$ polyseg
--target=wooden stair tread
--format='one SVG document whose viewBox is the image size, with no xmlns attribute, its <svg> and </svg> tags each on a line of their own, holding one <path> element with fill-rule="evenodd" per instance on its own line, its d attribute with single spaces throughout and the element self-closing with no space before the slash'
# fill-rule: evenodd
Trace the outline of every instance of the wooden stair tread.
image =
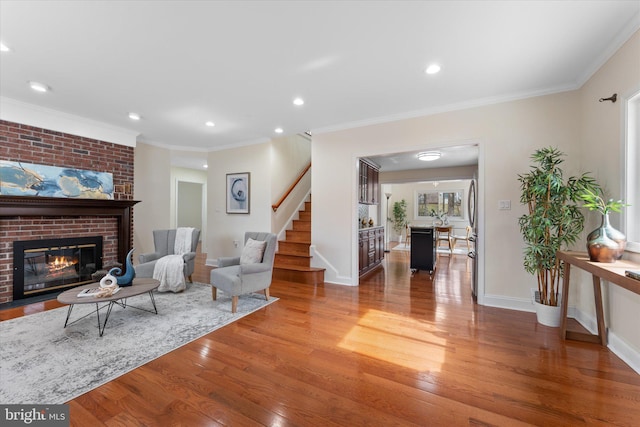
<svg viewBox="0 0 640 427">
<path fill-rule="evenodd" d="M 324 271 L 327 269 L 323 268 L 312 267 L 300 266 L 293 265 L 279 266 L 275 266 L 274 264 L 274 269 L 291 270 L 303 272 L 317 272 Z"/>
<path fill-rule="evenodd" d="M 280 255 L 291 256 L 306 258 L 311 258 L 311 256 L 307 254 L 301 254 L 298 252 L 293 251 L 289 251 L 285 250 L 286 251 L 280 251 L 276 252 L 276 255 Z"/>
</svg>

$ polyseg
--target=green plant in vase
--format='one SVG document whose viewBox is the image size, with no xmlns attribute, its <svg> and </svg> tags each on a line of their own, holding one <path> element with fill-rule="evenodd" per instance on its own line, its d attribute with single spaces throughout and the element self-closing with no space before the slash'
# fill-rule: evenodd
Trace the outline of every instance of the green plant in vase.
<svg viewBox="0 0 640 427">
<path fill-rule="evenodd" d="M 621 212 L 623 207 L 628 206 L 623 200 L 605 199 L 603 190 L 599 188 L 594 190 L 590 189 L 586 189 L 579 197 L 584 201 L 584 206 L 591 211 L 597 211 L 602 215 L 601 226 L 591 232 L 587 237 L 587 248 L 589 255 L 591 261 L 602 262 L 614 262 L 622 257 L 626 246 L 626 238 L 624 234 L 614 228 L 610 225 L 609 216 L 609 212 Z"/>
</svg>

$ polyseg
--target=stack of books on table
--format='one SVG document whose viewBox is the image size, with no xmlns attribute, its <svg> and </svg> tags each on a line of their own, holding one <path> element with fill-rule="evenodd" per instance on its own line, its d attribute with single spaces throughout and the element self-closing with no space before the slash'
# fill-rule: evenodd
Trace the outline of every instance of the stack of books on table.
<svg viewBox="0 0 640 427">
<path fill-rule="evenodd" d="M 636 280 L 640 280 L 640 270 L 635 271 L 631 270 L 626 270 L 625 273 L 626 276 L 632 278 Z"/>
<path fill-rule="evenodd" d="M 80 297 L 91 297 L 99 295 L 100 293 L 105 291 L 105 288 L 95 287 L 97 288 L 88 288 L 83 290 L 79 292 L 77 296 Z M 113 295 L 119 291 L 121 287 L 116 287 L 111 293 L 111 295 Z"/>
</svg>

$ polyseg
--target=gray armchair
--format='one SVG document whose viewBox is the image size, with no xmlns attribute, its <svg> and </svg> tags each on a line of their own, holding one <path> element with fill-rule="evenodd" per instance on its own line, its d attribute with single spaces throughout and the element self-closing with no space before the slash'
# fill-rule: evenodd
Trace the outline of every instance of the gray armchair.
<svg viewBox="0 0 640 427">
<path fill-rule="evenodd" d="M 171 229 L 167 230 L 153 230 L 155 252 L 139 254 L 139 264 L 135 267 L 136 277 L 153 277 L 154 268 L 157 261 L 164 256 L 175 254 L 174 250 L 176 235 L 176 229 Z M 192 233 L 191 252 L 187 253 L 183 255 L 184 261 L 184 276 L 188 278 L 189 282 L 192 282 L 192 277 L 195 267 L 195 257 L 200 234 L 200 230 L 194 229 Z"/>
<path fill-rule="evenodd" d="M 265 241 L 266 245 L 264 251 L 261 262 L 240 264 L 241 257 L 222 257 L 218 259 L 218 268 L 212 270 L 210 274 L 210 282 L 212 286 L 212 296 L 213 300 L 217 300 L 217 288 L 232 296 L 232 313 L 237 312 L 238 296 L 241 295 L 259 291 L 263 291 L 267 301 L 269 297 L 269 289 L 272 279 L 272 275 L 277 239 L 275 234 L 262 232 L 246 232 L 244 240 L 245 244 L 249 238 L 259 241 Z"/>
</svg>

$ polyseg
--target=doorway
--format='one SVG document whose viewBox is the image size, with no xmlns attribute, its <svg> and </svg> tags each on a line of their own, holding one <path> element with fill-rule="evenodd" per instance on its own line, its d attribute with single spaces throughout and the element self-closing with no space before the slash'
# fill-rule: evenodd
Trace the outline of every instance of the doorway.
<svg viewBox="0 0 640 427">
<path fill-rule="evenodd" d="M 176 200 L 176 227 L 192 227 L 201 230 L 201 237 L 203 230 L 204 186 L 202 183 L 183 181 L 177 181 L 176 190 L 177 195 Z"/>
<path fill-rule="evenodd" d="M 452 190 L 462 189 L 464 208 L 467 204 L 469 180 L 475 180 L 477 185 L 477 226 L 479 235 L 483 235 L 484 229 L 484 205 L 482 197 L 484 193 L 484 183 L 482 178 L 484 173 L 484 163 L 482 145 L 479 140 L 455 141 L 449 145 L 440 146 L 401 152 L 378 153 L 374 155 L 368 154 L 366 158 L 380 165 L 379 183 L 380 185 L 379 194 L 385 195 L 378 207 L 380 222 L 386 224 L 394 203 L 404 197 L 413 201 L 417 196 L 412 188 L 405 196 L 400 192 L 396 195 L 394 191 L 389 190 L 395 185 L 417 186 L 418 184 L 430 186 L 429 190 L 437 190 L 438 192 L 446 187 L 445 183 L 450 183 Z M 479 296 L 478 303 L 483 304 L 484 282 L 484 255 L 482 249 L 484 244 L 481 239 L 476 241 L 475 247 L 478 253 L 476 260 L 478 266 L 477 283 Z M 428 162 L 419 160 L 418 154 L 426 151 L 431 152 L 439 152 L 438 160 Z M 357 246 L 354 246 L 354 259 L 358 260 Z M 415 213 L 413 207 L 409 213 L 413 216 L 421 216 Z M 463 215 L 464 220 L 469 219 L 466 211 Z M 390 193 L 387 201 L 385 193 Z M 431 223 L 432 218 L 425 221 Z M 394 235 L 385 238 L 398 237 Z"/>
</svg>

